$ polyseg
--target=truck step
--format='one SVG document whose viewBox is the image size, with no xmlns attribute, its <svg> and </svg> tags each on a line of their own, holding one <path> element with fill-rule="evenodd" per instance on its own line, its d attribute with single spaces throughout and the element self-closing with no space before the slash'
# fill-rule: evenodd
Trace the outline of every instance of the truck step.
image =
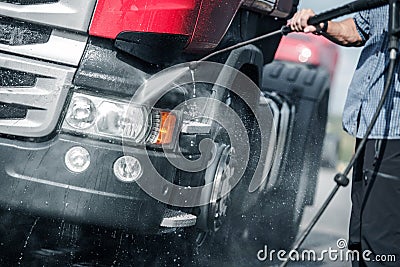
<svg viewBox="0 0 400 267">
<path fill-rule="evenodd" d="M 196 225 L 197 217 L 197 216 L 177 210 L 175 210 L 167 209 L 165 212 L 164 217 L 160 225 L 162 227 L 172 228 L 183 227 L 188 227 Z"/>
</svg>

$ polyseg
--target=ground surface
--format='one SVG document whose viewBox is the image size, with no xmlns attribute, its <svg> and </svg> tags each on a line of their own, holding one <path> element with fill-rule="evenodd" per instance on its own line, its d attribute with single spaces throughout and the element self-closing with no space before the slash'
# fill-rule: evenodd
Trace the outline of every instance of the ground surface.
<svg viewBox="0 0 400 267">
<path fill-rule="evenodd" d="M 256 253 L 264 248 L 260 247 L 241 246 L 242 244 L 231 244 L 238 247 L 240 252 L 233 255 L 223 255 L 212 261 L 205 256 L 200 257 L 200 262 L 188 261 L 190 251 L 185 250 L 183 238 L 179 233 L 173 234 L 173 239 L 168 235 L 163 237 L 135 236 L 127 234 L 94 229 L 84 229 L 61 222 L 49 222 L 41 218 L 21 217 L 13 217 L 10 212 L 3 211 L 1 215 L 0 232 L 0 266 L 106 266 L 227 266 L 231 267 L 254 266 L 277 266 L 280 261 L 259 261 Z M 340 189 L 340 191 L 300 250 L 313 250 L 318 256 L 321 251 L 331 249 L 338 250 L 337 243 L 340 239 L 346 240 L 350 205 L 350 188 Z M 302 229 L 304 229 L 333 187 L 333 181 L 334 171 L 329 169 L 321 169 L 315 205 L 306 209 L 302 223 Z M 336 266 L 344 267 L 349 266 L 349 262 L 337 261 L 331 261 L 327 255 L 324 261 L 304 261 L 288 264 L 288 266 Z M 89 235 L 91 238 L 81 238 Z"/>
</svg>

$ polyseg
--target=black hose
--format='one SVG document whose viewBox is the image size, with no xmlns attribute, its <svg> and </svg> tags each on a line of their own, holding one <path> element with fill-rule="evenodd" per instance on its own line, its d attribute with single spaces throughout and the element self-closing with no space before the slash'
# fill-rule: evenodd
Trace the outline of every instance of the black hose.
<svg viewBox="0 0 400 267">
<path fill-rule="evenodd" d="M 354 1 L 337 8 L 323 12 L 312 17 L 308 20 L 308 24 L 311 25 L 316 25 L 322 22 L 328 21 L 342 16 L 361 11 L 376 8 L 388 4 L 388 0 L 357 0 L 359 1 Z"/>
</svg>

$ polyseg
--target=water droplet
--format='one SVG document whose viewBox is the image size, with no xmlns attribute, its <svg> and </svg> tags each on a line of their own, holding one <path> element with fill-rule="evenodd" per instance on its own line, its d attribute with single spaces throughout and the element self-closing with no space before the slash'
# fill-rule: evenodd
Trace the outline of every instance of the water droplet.
<svg viewBox="0 0 400 267">
<path fill-rule="evenodd" d="M 167 195 L 169 191 L 169 187 L 168 186 L 164 186 L 163 193 L 163 195 Z"/>
<path fill-rule="evenodd" d="M 21 266 L 20 265 L 24 255 L 24 252 L 28 244 L 29 240 L 36 225 L 39 219 L 40 218 L 36 218 L 25 240 L 25 242 L 23 248 L 23 250 L 20 255 L 17 265 Z"/>
</svg>

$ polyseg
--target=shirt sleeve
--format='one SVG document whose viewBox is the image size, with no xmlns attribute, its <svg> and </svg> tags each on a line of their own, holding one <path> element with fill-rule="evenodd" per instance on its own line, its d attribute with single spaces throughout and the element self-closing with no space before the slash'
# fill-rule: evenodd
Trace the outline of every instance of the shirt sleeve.
<svg viewBox="0 0 400 267">
<path fill-rule="evenodd" d="M 368 40 L 370 33 L 370 22 L 369 24 L 370 11 L 368 10 L 366 11 L 362 11 L 356 14 L 353 19 L 356 25 L 356 27 L 363 41 L 364 42 L 366 42 Z"/>
</svg>

